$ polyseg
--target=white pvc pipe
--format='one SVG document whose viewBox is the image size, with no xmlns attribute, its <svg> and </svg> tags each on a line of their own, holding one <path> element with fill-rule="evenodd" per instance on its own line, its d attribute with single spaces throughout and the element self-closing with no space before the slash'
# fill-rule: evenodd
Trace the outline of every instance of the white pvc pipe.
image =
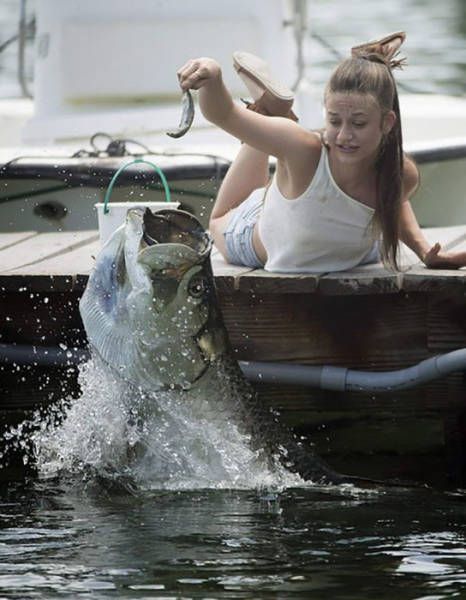
<svg viewBox="0 0 466 600">
<path fill-rule="evenodd" d="M 411 367 L 395 371 L 375 372 L 351 370 L 343 367 L 298 365 L 289 363 L 269 362 L 239 361 L 239 365 L 246 378 L 255 383 L 287 384 L 308 387 L 316 387 L 327 390 L 340 391 L 359 391 L 369 393 L 376 393 L 410 389 L 443 377 L 453 372 L 466 370 L 466 347 L 427 359 Z M 86 349 L 19 345 L 13 344 L 0 344 L 0 363 L 55 367 L 70 366 L 81 363 L 89 358 L 89 353 Z"/>
<path fill-rule="evenodd" d="M 443 377 L 455 371 L 466 370 L 466 347 L 427 359 L 409 368 L 385 372 L 374 372 L 351 370 L 343 367 L 298 365 L 287 363 L 259 362 L 240 362 L 240 366 L 244 374 L 250 381 L 258 383 L 271 383 L 297 385 L 308 387 L 317 387 L 328 390 L 341 391 L 384 392 L 410 389 L 436 379 Z"/>
</svg>

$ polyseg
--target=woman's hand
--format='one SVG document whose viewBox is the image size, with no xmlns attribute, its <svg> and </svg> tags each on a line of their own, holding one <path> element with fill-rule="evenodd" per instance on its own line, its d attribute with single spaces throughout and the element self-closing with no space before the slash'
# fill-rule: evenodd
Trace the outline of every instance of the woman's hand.
<svg viewBox="0 0 466 600">
<path fill-rule="evenodd" d="M 428 268 L 436 269 L 458 269 L 466 266 L 466 252 L 442 252 L 440 243 L 436 243 L 426 252 L 423 258 L 423 261 Z"/>
<path fill-rule="evenodd" d="M 438 269 L 458 269 L 466 266 L 466 251 L 458 252 L 446 252 L 442 251 L 441 245 L 437 243 L 430 247 L 429 243 L 426 239 L 419 225 L 415 216 L 410 202 L 407 198 L 402 204 L 400 214 L 400 239 L 410 247 L 424 263 L 427 268 Z M 416 189 L 413 185 L 411 190 Z"/>
<path fill-rule="evenodd" d="M 177 71 L 178 80 L 183 91 L 190 89 L 198 90 L 210 82 L 221 80 L 221 69 L 219 64 L 213 59 L 204 57 L 190 60 Z"/>
</svg>

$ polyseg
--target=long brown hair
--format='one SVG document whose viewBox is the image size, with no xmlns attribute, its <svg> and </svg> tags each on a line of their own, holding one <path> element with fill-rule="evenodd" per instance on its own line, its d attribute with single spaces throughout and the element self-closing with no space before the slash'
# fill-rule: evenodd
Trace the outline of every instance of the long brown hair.
<svg viewBox="0 0 466 600">
<path fill-rule="evenodd" d="M 403 151 L 401 123 L 398 95 L 395 81 L 391 71 L 390 63 L 382 53 L 371 52 L 364 56 L 352 57 L 341 62 L 334 71 L 327 85 L 325 95 L 332 93 L 349 92 L 372 95 L 380 107 L 383 116 L 393 109 L 397 119 L 389 132 L 382 137 L 376 162 L 376 201 L 373 225 L 375 234 L 382 234 L 382 242 L 381 253 L 384 264 L 398 270 L 399 223 L 402 195 L 403 169 Z"/>
</svg>

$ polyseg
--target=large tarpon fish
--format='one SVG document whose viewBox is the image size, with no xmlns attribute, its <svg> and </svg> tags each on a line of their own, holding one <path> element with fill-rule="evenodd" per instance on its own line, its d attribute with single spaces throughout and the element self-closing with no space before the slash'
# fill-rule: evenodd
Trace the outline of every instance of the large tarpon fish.
<svg viewBox="0 0 466 600">
<path fill-rule="evenodd" d="M 210 259 L 212 241 L 196 218 L 190 214 L 179 210 L 163 210 L 153 213 L 148 209 L 135 208 L 128 211 L 125 224 L 116 231 L 100 252 L 80 304 L 81 315 L 92 350 L 122 378 L 137 388 L 151 392 L 162 390 L 179 390 L 197 410 L 216 411 L 216 418 L 233 418 L 238 428 L 248 436 L 252 449 L 270 458 L 270 465 L 280 463 L 305 479 L 317 482 L 340 483 L 354 479 L 334 472 L 288 429 L 263 405 L 234 358 L 219 308 Z"/>
</svg>

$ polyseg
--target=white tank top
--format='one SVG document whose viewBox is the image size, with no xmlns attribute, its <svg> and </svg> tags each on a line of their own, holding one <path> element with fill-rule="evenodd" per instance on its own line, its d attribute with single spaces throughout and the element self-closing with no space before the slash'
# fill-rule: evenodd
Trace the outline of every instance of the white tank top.
<svg viewBox="0 0 466 600">
<path fill-rule="evenodd" d="M 344 193 L 336 184 L 330 172 L 327 149 L 323 145 L 320 159 L 314 176 L 309 186 L 298 198 L 291 200 L 285 198 L 278 188 L 275 174 L 267 192 L 259 221 L 259 234 L 267 253 L 267 261 L 263 269 L 268 271 L 292 273 L 303 272 L 329 272 L 349 269 L 359 264 L 373 247 L 374 239 L 371 226 L 374 210 Z"/>
</svg>

